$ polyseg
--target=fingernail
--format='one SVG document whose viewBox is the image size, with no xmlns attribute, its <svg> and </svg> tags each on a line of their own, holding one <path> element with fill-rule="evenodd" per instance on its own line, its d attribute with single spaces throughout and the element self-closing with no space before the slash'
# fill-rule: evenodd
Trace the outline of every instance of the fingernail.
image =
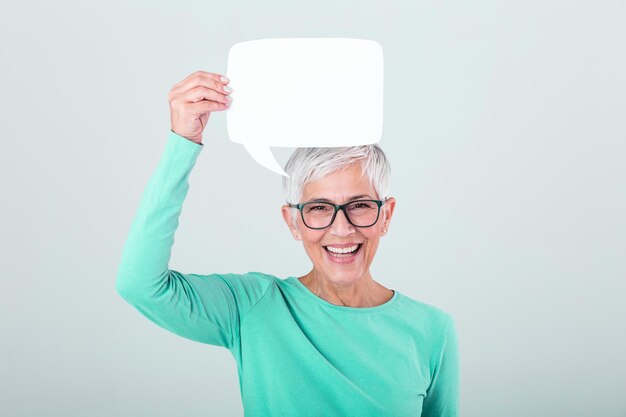
<svg viewBox="0 0 626 417">
<path fill-rule="evenodd" d="M 223 83 L 225 83 L 229 82 L 228 78 L 227 78 L 223 76 L 220 77 L 220 78 Z"/>
<path fill-rule="evenodd" d="M 230 92 L 232 92 L 232 88 L 228 87 L 229 86 L 225 86 L 223 87 L 225 91 Z"/>
</svg>

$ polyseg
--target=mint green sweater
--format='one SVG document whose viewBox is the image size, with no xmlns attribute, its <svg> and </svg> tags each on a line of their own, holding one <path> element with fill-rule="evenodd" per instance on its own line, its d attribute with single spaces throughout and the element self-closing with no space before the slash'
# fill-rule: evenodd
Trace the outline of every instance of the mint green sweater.
<svg viewBox="0 0 626 417">
<path fill-rule="evenodd" d="M 294 276 L 283 279 L 262 272 L 207 274 L 186 274 L 168 268 L 180 212 L 189 187 L 188 178 L 198 156 L 204 147 L 170 131 L 164 153 L 144 192 L 124 249 L 117 276 L 116 289 L 120 296 L 154 323 L 180 336 L 203 343 L 224 347 L 232 353 L 238 369 L 240 392 L 246 417 L 332 417 L 337 416 L 408 417 L 425 416 L 450 417 L 458 415 L 459 369 L 456 333 L 453 319 L 448 313 L 395 291 L 393 297 L 381 306 L 358 308 L 334 305 L 315 295 Z"/>
</svg>

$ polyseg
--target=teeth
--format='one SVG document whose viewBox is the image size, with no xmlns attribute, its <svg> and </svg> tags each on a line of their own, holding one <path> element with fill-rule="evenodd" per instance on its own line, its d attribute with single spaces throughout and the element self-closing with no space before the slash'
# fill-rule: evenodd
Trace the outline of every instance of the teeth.
<svg viewBox="0 0 626 417">
<path fill-rule="evenodd" d="M 337 253 L 347 253 L 355 251 L 358 247 L 358 245 L 353 245 L 355 246 L 344 248 L 334 248 L 330 246 L 327 246 L 327 248 L 330 252 Z"/>
</svg>

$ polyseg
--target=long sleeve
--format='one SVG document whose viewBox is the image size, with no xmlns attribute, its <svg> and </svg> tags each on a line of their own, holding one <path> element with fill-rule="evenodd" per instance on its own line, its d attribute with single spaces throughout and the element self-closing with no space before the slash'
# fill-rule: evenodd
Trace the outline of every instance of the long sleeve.
<svg viewBox="0 0 626 417">
<path fill-rule="evenodd" d="M 170 131 L 164 153 L 153 175 L 146 186 L 125 245 L 117 274 L 116 289 L 119 295 L 154 323 L 180 336 L 200 342 L 231 348 L 238 336 L 240 319 L 255 303 L 269 286 L 269 281 L 251 273 L 243 275 L 229 274 L 184 274 L 168 267 L 182 205 L 189 189 L 188 178 L 203 145 L 195 143 Z"/>
<path fill-rule="evenodd" d="M 430 386 L 423 404 L 422 417 L 457 417 L 459 413 L 459 360 L 457 334 L 453 318 L 449 317 L 445 330 L 441 348 L 439 352 Z"/>
</svg>

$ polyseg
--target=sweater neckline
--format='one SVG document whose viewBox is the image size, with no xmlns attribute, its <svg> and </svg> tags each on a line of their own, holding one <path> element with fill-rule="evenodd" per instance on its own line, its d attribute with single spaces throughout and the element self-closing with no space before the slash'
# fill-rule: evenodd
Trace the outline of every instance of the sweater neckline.
<svg viewBox="0 0 626 417">
<path fill-rule="evenodd" d="M 380 305 L 371 307 L 353 307 L 336 305 L 329 302 L 320 297 L 315 294 L 299 280 L 297 276 L 292 276 L 288 279 L 294 281 L 295 285 L 307 296 L 324 306 L 335 310 L 359 313 L 372 313 L 384 310 L 390 307 L 396 300 L 399 294 L 396 290 L 392 290 L 394 294 L 388 301 Z"/>
</svg>

